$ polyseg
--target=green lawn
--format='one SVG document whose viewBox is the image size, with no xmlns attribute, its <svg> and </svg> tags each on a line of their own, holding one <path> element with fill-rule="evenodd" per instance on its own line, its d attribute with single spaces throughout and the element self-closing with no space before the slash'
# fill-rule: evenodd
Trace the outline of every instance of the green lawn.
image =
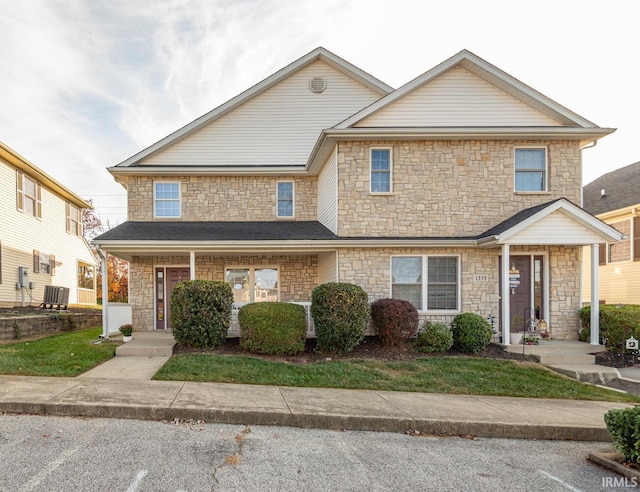
<svg viewBox="0 0 640 492">
<path fill-rule="evenodd" d="M 118 343 L 107 341 L 94 345 L 90 342 L 97 340 L 102 332 L 102 328 L 91 328 L 91 329 L 55 335 L 37 340 L 0 345 L 0 374 L 8 374 L 38 376 L 76 376 L 92 368 L 113 357 Z"/>
<path fill-rule="evenodd" d="M 302 365 L 267 361 L 252 357 L 224 356 L 191 354 L 172 357 L 153 378 L 160 380 L 194 381 L 310 387 L 321 387 L 461 394 L 612 401 L 640 403 L 640 397 L 616 392 L 583 383 L 555 373 L 534 364 L 525 364 L 514 361 L 467 357 L 429 357 L 409 362 L 384 363 L 375 361 L 340 361 L 322 362 Z"/>
</svg>

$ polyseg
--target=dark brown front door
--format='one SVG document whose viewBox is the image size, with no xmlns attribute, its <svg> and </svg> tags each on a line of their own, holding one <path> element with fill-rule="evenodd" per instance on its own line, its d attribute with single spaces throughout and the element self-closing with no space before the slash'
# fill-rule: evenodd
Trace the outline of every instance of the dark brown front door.
<svg viewBox="0 0 640 492">
<path fill-rule="evenodd" d="M 169 268 L 156 268 L 156 329 L 171 329 L 170 311 L 171 301 L 171 297 L 173 289 L 178 282 L 190 279 L 190 269 L 186 267 Z"/>
<path fill-rule="evenodd" d="M 510 295 L 510 324 L 511 332 L 516 332 L 530 329 L 529 325 L 525 323 L 537 314 L 533 311 L 532 301 L 531 280 L 531 261 L 532 257 L 528 255 L 515 256 L 511 254 L 509 263 L 511 270 L 518 270 L 519 276 L 519 286 L 509 289 Z M 500 292 L 502 292 L 502 285 L 501 262 L 500 263 Z M 500 304 L 500 314 L 502 312 L 501 299 Z"/>
</svg>

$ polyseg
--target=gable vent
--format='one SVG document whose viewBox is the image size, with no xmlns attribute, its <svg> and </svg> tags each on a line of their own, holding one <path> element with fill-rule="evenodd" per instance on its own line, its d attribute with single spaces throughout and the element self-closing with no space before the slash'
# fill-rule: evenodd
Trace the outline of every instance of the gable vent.
<svg viewBox="0 0 640 492">
<path fill-rule="evenodd" d="M 314 93 L 321 93 L 326 89 L 327 85 L 326 79 L 322 77 L 315 77 L 310 80 L 309 85 L 310 90 Z"/>
</svg>

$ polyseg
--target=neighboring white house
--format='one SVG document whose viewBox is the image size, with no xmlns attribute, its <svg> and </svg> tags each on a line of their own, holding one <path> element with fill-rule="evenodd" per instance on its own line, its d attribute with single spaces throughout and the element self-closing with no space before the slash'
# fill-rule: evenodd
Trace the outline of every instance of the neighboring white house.
<svg viewBox="0 0 640 492">
<path fill-rule="evenodd" d="M 96 304 L 96 260 L 89 245 L 82 235 L 82 209 L 92 206 L 0 141 L 0 234 L 0 307 L 39 305 L 44 301 L 45 285 L 69 288 L 68 304 Z"/>
</svg>

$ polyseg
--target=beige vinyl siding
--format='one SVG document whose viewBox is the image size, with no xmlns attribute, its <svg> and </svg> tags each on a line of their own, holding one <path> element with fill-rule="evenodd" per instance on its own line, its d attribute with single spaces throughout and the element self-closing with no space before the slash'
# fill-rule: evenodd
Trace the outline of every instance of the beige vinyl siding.
<svg viewBox="0 0 640 492">
<path fill-rule="evenodd" d="M 305 165 L 321 130 L 331 127 L 379 98 L 377 94 L 321 61 L 316 61 L 262 93 L 171 146 L 144 161 L 142 165 L 211 165 L 220 166 Z M 308 81 L 317 76 L 327 79 L 327 87 L 324 92 L 318 94 L 310 91 Z"/>
<path fill-rule="evenodd" d="M 42 207 L 42 218 L 39 219 L 16 210 L 16 169 L 0 159 L 0 215 L 3 219 L 0 223 L 0 239 L 2 243 L 2 277 L 3 281 L 0 285 L 0 304 L 20 305 L 21 301 L 21 293 L 14 288 L 18 278 L 18 267 L 23 266 L 28 268 L 29 280 L 37 286 L 30 292 L 32 299 L 25 293 L 25 299 L 28 304 L 39 304 L 43 301 L 44 285 L 56 285 L 70 288 L 69 302 L 74 305 L 77 301 L 77 262 L 80 260 L 90 264 L 96 264 L 87 244 L 83 238 L 66 233 L 66 201 L 43 185 L 41 189 Z M 33 250 L 56 257 L 55 275 L 33 272 Z"/>
<path fill-rule="evenodd" d="M 318 283 L 321 284 L 331 282 L 338 282 L 337 275 L 336 252 L 325 252 L 318 254 Z"/>
<path fill-rule="evenodd" d="M 338 178 L 337 169 L 337 146 L 330 158 L 323 168 L 318 177 L 318 220 L 335 234 L 338 234 L 337 211 L 337 192 L 338 186 L 337 182 Z"/>
<path fill-rule="evenodd" d="M 456 67 L 360 122 L 355 127 L 426 127 L 489 126 L 561 126 L 560 124 L 460 67 Z"/>
<path fill-rule="evenodd" d="M 509 239 L 509 244 L 587 244 L 598 243 L 601 239 L 598 235 L 579 225 L 560 212 L 554 212 L 533 224 Z"/>
<path fill-rule="evenodd" d="M 623 262 L 617 262 L 599 266 L 599 300 L 608 304 L 640 304 L 640 261 L 625 261 Z M 591 247 L 584 247 L 583 252 L 582 297 L 582 303 L 590 303 L 591 299 Z"/>
</svg>

